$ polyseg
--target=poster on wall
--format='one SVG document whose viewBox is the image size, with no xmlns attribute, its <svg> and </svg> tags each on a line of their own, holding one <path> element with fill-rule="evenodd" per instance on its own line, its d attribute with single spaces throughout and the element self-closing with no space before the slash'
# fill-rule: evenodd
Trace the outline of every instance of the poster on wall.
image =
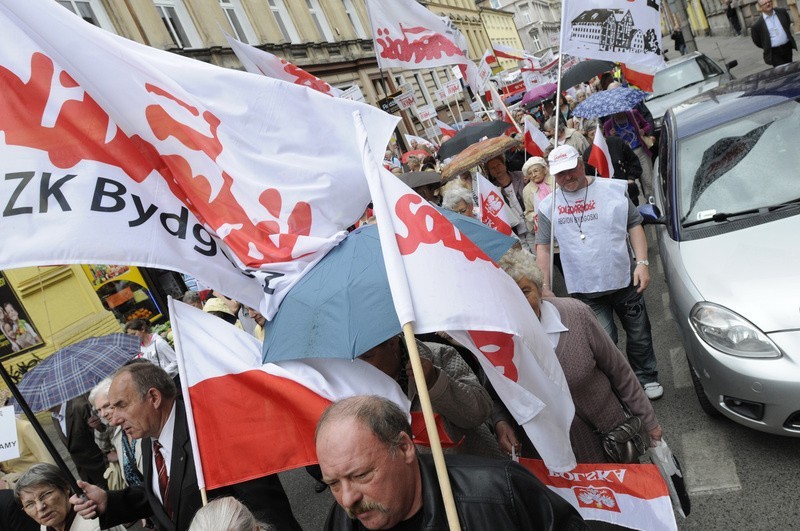
<svg viewBox="0 0 800 531">
<path fill-rule="evenodd" d="M 23 307 L 4 274 L 0 271 L 0 332 L 0 358 L 5 358 L 9 356 L 38 348 L 44 345 L 44 341 L 26 311 Z"/>
<path fill-rule="evenodd" d="M 162 312 L 152 295 L 150 288 L 137 267 L 121 265 L 108 265 L 95 264 L 82 266 L 86 274 L 106 309 L 113 312 L 116 318 L 123 323 L 136 319 L 144 319 L 153 323 L 162 316 Z"/>
</svg>

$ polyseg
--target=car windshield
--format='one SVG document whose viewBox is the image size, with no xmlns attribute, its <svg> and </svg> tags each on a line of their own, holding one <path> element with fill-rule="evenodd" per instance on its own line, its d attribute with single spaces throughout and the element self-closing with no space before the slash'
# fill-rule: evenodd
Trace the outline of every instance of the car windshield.
<svg viewBox="0 0 800 531">
<path fill-rule="evenodd" d="M 800 103 L 789 101 L 683 139 L 678 143 L 678 154 L 681 219 L 684 224 L 711 218 L 716 215 L 729 214 L 776 205 L 800 198 L 800 150 L 796 141 L 800 136 Z"/>
<path fill-rule="evenodd" d="M 653 87 L 653 92 L 647 99 L 651 99 L 674 92 L 686 86 L 700 82 L 709 77 L 722 74 L 722 70 L 714 63 L 703 56 L 699 56 L 694 60 L 688 60 L 666 68 L 657 72 L 654 78 Z"/>
</svg>

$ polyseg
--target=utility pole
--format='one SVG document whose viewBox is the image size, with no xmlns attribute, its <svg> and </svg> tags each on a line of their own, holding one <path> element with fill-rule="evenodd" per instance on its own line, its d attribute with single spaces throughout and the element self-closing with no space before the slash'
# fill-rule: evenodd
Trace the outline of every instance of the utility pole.
<svg viewBox="0 0 800 531">
<path fill-rule="evenodd" d="M 671 16 L 670 25 L 671 30 L 675 22 L 678 22 L 682 31 L 688 52 L 698 51 L 690 25 L 685 3 L 681 0 L 667 0 L 665 7 L 667 7 L 668 16 Z"/>
</svg>

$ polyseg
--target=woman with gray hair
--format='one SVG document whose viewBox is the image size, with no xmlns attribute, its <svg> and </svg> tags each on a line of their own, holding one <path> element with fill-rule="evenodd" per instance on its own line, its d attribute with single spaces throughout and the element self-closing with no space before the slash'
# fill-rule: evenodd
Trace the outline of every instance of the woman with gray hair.
<svg viewBox="0 0 800 531">
<path fill-rule="evenodd" d="M 73 506 L 69 501 L 71 490 L 64 475 L 57 466 L 50 464 L 35 464 L 18 481 L 14 490 L 14 496 L 27 515 L 38 523 L 42 531 L 101 531 L 99 520 L 85 520 L 73 510 Z M 114 526 L 110 531 L 124 531 L 124 526 Z"/>
<path fill-rule="evenodd" d="M 213 500 L 196 512 L 188 531 L 272 531 L 276 529 L 274 526 L 257 521 L 249 509 L 236 499 L 229 496 Z"/>
<path fill-rule="evenodd" d="M 442 200 L 442 207 L 468 217 L 475 217 L 472 193 L 470 190 L 460 186 L 453 186 L 444 193 Z"/>
<path fill-rule="evenodd" d="M 624 421 L 626 417 L 620 402 L 625 403 L 633 414 L 642 419 L 652 441 L 660 440 L 662 431 L 652 406 L 624 355 L 620 352 L 600 325 L 591 309 L 583 302 L 570 298 L 541 298 L 543 277 L 533 255 L 522 250 L 512 248 L 500 259 L 500 265 L 515 281 L 525 296 L 551 342 L 564 372 L 576 411 L 570 431 L 571 443 L 578 463 L 601 463 L 609 461 L 603 449 L 599 432 L 606 433 Z M 496 413 L 493 419 L 500 448 L 510 453 L 513 446 L 518 452 L 523 431 L 514 429 L 512 419 L 501 411 Z"/>
</svg>

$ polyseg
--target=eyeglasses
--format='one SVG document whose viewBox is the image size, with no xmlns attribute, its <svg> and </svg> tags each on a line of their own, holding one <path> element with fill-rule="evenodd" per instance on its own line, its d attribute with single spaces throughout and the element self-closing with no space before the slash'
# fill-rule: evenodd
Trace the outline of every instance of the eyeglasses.
<svg viewBox="0 0 800 531">
<path fill-rule="evenodd" d="M 23 509 L 28 513 L 35 512 L 38 508 L 39 504 L 44 504 L 45 506 L 51 502 L 55 497 L 58 493 L 58 490 L 50 490 L 43 493 L 33 500 L 31 500 L 23 504 Z"/>
</svg>

